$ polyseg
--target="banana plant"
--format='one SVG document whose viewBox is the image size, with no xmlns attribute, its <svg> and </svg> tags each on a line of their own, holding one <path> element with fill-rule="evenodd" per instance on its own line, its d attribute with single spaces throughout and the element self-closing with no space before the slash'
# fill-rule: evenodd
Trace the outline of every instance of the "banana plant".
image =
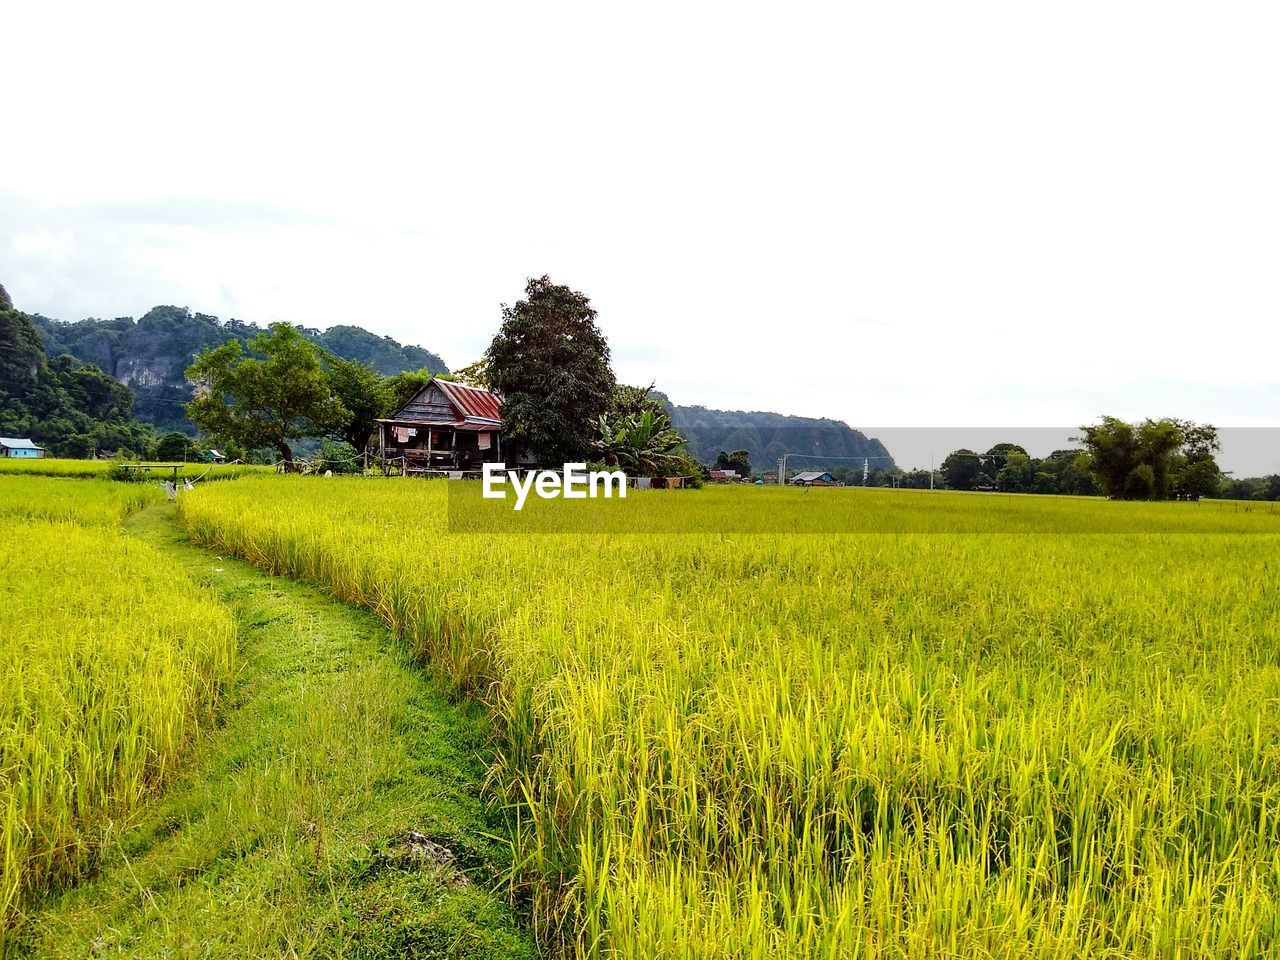
<svg viewBox="0 0 1280 960">
<path fill-rule="evenodd" d="M 630 473 L 643 476 L 660 475 L 676 458 L 676 452 L 685 440 L 673 427 L 668 417 L 646 410 L 639 414 L 624 417 L 612 423 L 604 416 L 599 417 L 598 426 L 599 437 L 593 444 L 608 465 L 620 467 Z"/>
</svg>

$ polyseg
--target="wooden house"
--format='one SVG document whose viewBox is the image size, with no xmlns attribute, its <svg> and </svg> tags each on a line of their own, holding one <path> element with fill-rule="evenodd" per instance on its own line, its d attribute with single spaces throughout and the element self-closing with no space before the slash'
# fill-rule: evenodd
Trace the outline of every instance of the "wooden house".
<svg viewBox="0 0 1280 960">
<path fill-rule="evenodd" d="M 0 437 L 0 458 L 21 459 L 29 459 L 40 458 L 45 455 L 45 450 L 37 445 L 30 438 L 12 438 Z"/>
<path fill-rule="evenodd" d="M 389 418 L 378 420 L 380 454 L 385 459 L 403 458 L 404 472 L 408 474 L 430 471 L 478 471 L 487 462 L 503 462 L 501 404 L 500 397 L 491 391 L 450 381 L 433 378 Z"/>
</svg>

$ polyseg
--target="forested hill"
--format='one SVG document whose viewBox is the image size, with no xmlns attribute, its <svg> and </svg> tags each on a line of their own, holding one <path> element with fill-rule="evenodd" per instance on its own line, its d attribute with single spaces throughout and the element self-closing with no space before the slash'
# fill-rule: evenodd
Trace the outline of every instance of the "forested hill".
<svg viewBox="0 0 1280 960">
<path fill-rule="evenodd" d="M 262 331 L 258 325 L 232 319 L 224 321 L 177 306 L 156 306 L 137 320 L 129 317 L 64 322 L 31 314 L 50 359 L 66 354 L 95 366 L 133 389 L 133 416 L 160 428 L 194 431 L 182 408 L 192 395 L 184 374 L 196 354 L 233 339 L 245 341 Z M 839 458 L 888 457 L 886 447 L 839 421 L 788 416 L 775 413 L 714 410 L 699 406 L 677 406 L 655 392 L 670 409 L 675 427 L 687 440 L 690 453 L 705 464 L 713 462 L 719 451 L 747 450 L 756 469 L 771 470 L 783 453 L 816 455 L 793 460 L 791 468 L 861 467 L 859 463 Z M 340 357 L 365 362 L 384 375 L 425 368 L 433 372 L 449 372 L 439 356 L 419 346 L 408 346 L 357 326 L 343 325 L 323 330 L 299 328 L 309 339 Z M 890 467 L 892 460 L 872 460 L 872 466 Z"/>
<path fill-rule="evenodd" d="M 774 470 L 778 459 L 785 454 L 805 454 L 809 456 L 795 458 L 788 465 L 789 469 L 861 468 L 861 464 L 845 458 L 872 458 L 870 467 L 890 468 L 894 466 L 887 449 L 879 440 L 868 437 L 841 421 L 792 416 L 769 412 L 750 412 L 715 410 L 700 406 L 678 406 L 667 402 L 675 427 L 687 440 L 690 453 L 701 462 L 712 463 L 720 451 L 748 450 L 753 468 L 763 471 Z"/>
<path fill-rule="evenodd" d="M 183 374 L 197 353 L 232 339 L 247 340 L 261 331 L 260 326 L 231 319 L 226 321 L 176 306 L 156 306 L 136 321 L 130 317 L 62 322 L 37 315 L 32 317 L 43 337 L 46 353 L 51 357 L 67 354 L 96 366 L 135 390 L 134 415 L 164 429 L 193 430 L 181 407 L 191 396 Z M 419 346 L 408 346 L 356 326 L 341 325 L 323 331 L 301 327 L 307 337 L 339 357 L 368 363 L 384 375 L 426 367 L 433 372 L 448 372 L 440 356 Z"/>
</svg>

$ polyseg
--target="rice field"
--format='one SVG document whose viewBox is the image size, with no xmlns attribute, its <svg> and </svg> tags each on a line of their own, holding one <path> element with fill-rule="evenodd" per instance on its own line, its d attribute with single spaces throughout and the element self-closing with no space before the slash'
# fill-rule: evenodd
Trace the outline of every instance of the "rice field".
<svg viewBox="0 0 1280 960">
<path fill-rule="evenodd" d="M 624 502 L 652 525 L 648 533 L 597 533 L 600 517 L 564 500 L 540 504 L 541 521 L 468 513 L 445 481 L 273 478 L 204 487 L 179 502 L 180 517 L 197 539 L 371 609 L 414 642 L 427 664 L 491 706 L 501 727 L 501 758 L 490 771 L 490 791 L 508 807 L 516 835 L 512 893 L 527 902 L 543 942 L 573 957 L 1055 957 L 1264 958 L 1280 953 L 1280 515 L 1187 505 L 832 490 L 635 491 Z"/>
<path fill-rule="evenodd" d="M 157 484 L 86 483 L 73 479 L 55 479 L 38 476 L 0 474 L 0 517 L 7 518 L 58 520 L 93 525 L 116 525 L 128 514 L 147 505 L 163 501 L 166 496 Z"/>
<path fill-rule="evenodd" d="M 72 878 L 91 865 L 100 849 L 153 787 L 165 778 L 202 720 L 208 716 L 234 669 L 235 635 L 228 611 L 207 599 L 157 551 L 121 534 L 118 523 L 131 511 L 164 496 L 150 487 L 32 477 L 0 476 L 0 588 L 4 597 L 0 605 L 0 954 L 30 895 Z"/>
<path fill-rule="evenodd" d="M 111 460 L 91 460 L 48 458 L 0 458 L 0 475 L 16 474 L 21 475 L 87 479 L 105 476 L 111 469 L 115 462 Z M 178 476 L 184 479 L 227 479 L 250 474 L 274 473 L 274 467 L 243 464 L 220 464 L 186 463 L 179 469 Z M 172 476 L 171 471 L 158 469 L 151 472 L 156 480 Z"/>
</svg>

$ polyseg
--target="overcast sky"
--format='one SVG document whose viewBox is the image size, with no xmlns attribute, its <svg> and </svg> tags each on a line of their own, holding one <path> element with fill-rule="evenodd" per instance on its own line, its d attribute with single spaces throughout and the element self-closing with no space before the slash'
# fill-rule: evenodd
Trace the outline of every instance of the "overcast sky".
<svg viewBox="0 0 1280 960">
<path fill-rule="evenodd" d="M 439 352 L 454 367 L 478 358 L 527 276 L 546 273 L 592 297 L 622 380 L 656 383 L 677 402 L 833 417 L 859 427 L 1076 425 L 1106 413 L 1129 417 L 1173 415 L 1235 426 L 1280 426 L 1280 5 L 1155 3 L 658 4 L 40 4 L 7 7 L 0 58 L 4 147 L 0 152 L 0 278 L 20 308 L 64 319 L 136 315 L 161 302 L 262 323 L 279 319 L 319 327 L 351 322 Z M 1280 469 L 1280 451 L 1262 446 L 1246 467 Z"/>
</svg>

